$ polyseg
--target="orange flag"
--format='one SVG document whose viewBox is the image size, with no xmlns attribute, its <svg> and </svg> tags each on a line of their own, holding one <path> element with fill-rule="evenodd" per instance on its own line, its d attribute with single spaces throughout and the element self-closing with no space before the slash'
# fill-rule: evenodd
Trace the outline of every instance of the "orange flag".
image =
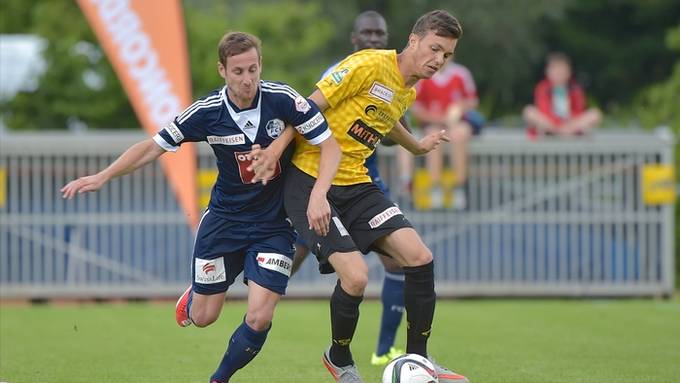
<svg viewBox="0 0 680 383">
<path fill-rule="evenodd" d="M 190 75 L 183 14 L 180 0 L 77 0 L 106 53 L 125 90 L 142 125 L 149 135 L 154 135 L 191 103 Z M 196 228 L 199 221 L 196 180 L 196 161 L 195 148 L 189 144 L 183 144 L 181 149 L 176 153 L 164 155 L 161 159 L 164 170 L 192 229 Z"/>
</svg>

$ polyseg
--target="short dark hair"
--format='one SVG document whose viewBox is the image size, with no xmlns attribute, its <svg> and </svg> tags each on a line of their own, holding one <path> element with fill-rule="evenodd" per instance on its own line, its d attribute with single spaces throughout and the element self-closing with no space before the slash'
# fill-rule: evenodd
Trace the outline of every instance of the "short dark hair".
<svg viewBox="0 0 680 383">
<path fill-rule="evenodd" d="M 556 51 L 557 52 L 551 52 L 546 56 L 546 60 L 545 65 L 547 66 L 555 62 L 562 62 L 568 65 L 569 66 L 571 66 L 571 60 L 569 56 L 565 53 Z"/>
<path fill-rule="evenodd" d="M 422 38 L 430 31 L 433 31 L 437 36 L 446 37 L 457 39 L 461 37 L 463 32 L 462 27 L 457 19 L 447 11 L 443 10 L 434 10 L 421 16 L 413 26 L 412 33 Z"/>
<path fill-rule="evenodd" d="M 376 11 L 372 10 L 367 10 L 357 15 L 354 21 L 354 27 L 353 31 L 358 33 L 358 25 L 359 21 L 365 18 L 375 18 L 384 19 L 384 18 L 381 14 Z"/>
<path fill-rule="evenodd" d="M 233 56 L 243 53 L 255 47 L 259 58 L 261 58 L 261 42 L 256 36 L 243 32 L 234 31 L 236 32 L 229 32 L 223 36 L 218 45 L 218 54 L 219 60 L 222 65 L 226 65 L 227 58 Z"/>
</svg>

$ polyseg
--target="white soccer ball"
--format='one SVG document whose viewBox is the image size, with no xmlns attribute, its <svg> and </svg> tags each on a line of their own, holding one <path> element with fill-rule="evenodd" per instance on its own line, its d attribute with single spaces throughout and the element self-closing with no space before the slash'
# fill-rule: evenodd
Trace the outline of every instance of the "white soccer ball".
<svg viewBox="0 0 680 383">
<path fill-rule="evenodd" d="M 405 354 L 394 359 L 385 367 L 382 379 L 382 383 L 438 383 L 438 380 L 434 365 L 427 359 L 417 354 Z"/>
</svg>

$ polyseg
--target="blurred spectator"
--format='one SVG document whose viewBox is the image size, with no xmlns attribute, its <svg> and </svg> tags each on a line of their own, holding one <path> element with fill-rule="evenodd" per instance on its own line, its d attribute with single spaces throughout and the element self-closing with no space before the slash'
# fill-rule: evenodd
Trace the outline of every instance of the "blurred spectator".
<svg viewBox="0 0 680 383">
<path fill-rule="evenodd" d="M 530 138 L 546 135 L 569 136 L 587 134 L 601 121 L 601 112 L 595 108 L 586 109 L 586 98 L 583 89 L 572 77 L 572 69 L 569 57 L 563 53 L 551 53 L 546 57 L 545 78 L 536 85 L 534 92 L 534 105 L 529 105 L 524 108 L 523 116 L 528 125 L 527 132 Z"/>
<path fill-rule="evenodd" d="M 430 79 L 422 80 L 417 84 L 417 98 L 411 110 L 413 115 L 423 126 L 426 134 L 433 130 L 446 129 L 452 143 L 449 156 L 455 176 L 454 183 L 453 208 L 459 210 L 465 209 L 467 204 L 465 192 L 463 187 L 467 179 L 468 141 L 471 137 L 479 134 L 484 123 L 484 117 L 475 109 L 478 105 L 478 98 L 475 83 L 469 70 L 462 65 L 450 60 L 447 65 L 443 68 Z M 431 184 L 431 207 L 440 208 L 443 204 L 443 195 L 441 181 L 443 162 L 443 151 L 437 150 L 429 153 L 426 158 L 426 162 Z"/>
</svg>

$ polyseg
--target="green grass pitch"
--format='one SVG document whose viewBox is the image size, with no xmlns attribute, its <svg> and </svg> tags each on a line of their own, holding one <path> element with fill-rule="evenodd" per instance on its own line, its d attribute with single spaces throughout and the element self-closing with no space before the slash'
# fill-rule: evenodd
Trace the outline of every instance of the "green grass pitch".
<svg viewBox="0 0 680 383">
<path fill-rule="evenodd" d="M 429 349 L 431 354 L 443 364 L 468 376 L 473 383 L 561 383 L 595 382 L 600 383 L 680 382 L 680 300 L 667 301 L 643 300 L 439 300 Z M 221 357 L 232 330 L 241 320 L 245 310 L 245 302 L 226 303 L 219 321 L 207 328 L 180 328 L 174 323 L 174 303 L 82 304 L 26 306 L 4 305 L 0 307 L 0 381 L 12 383 L 81 382 L 206 383 Z M 321 352 L 329 343 L 328 305 L 327 301 L 306 301 L 284 300 L 278 308 L 271 333 L 260 355 L 233 378 L 231 382 L 333 382 L 320 362 Z M 371 366 L 368 362 L 376 341 L 380 308 L 379 301 L 366 301 L 362 306 L 360 321 L 353 343 L 353 353 L 366 382 L 380 382 L 381 368 Z M 401 326 L 397 344 L 404 346 L 405 329 Z"/>
</svg>

